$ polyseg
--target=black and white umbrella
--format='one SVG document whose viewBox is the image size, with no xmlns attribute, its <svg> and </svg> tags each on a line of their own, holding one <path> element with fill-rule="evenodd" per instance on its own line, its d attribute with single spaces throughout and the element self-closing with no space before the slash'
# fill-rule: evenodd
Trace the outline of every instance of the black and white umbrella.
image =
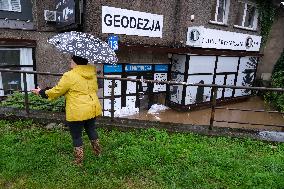
<svg viewBox="0 0 284 189">
<path fill-rule="evenodd" d="M 88 59 L 91 63 L 101 63 L 116 64 L 118 60 L 117 59 L 115 52 L 111 49 L 107 43 L 97 38 L 90 34 L 80 32 L 73 31 L 69 32 L 61 33 L 55 36 L 48 40 L 48 44 L 49 43 L 55 46 L 60 52 L 67 53 L 78 56 Z"/>
</svg>

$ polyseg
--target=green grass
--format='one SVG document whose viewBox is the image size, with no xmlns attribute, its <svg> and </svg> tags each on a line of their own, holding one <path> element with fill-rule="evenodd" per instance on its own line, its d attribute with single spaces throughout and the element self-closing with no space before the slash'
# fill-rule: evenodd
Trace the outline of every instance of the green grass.
<svg viewBox="0 0 284 189">
<path fill-rule="evenodd" d="M 83 169 L 72 164 L 73 158 L 71 140 L 68 132 L 63 130 L 46 130 L 30 122 L 14 122 L 0 121 L 0 188 L 100 188 L 227 188 L 284 188 L 284 144 L 270 144 L 249 139 L 237 139 L 222 137 L 209 137 L 192 134 L 171 134 L 153 129 L 128 132 L 110 131 L 99 129 L 103 151 L 102 157 L 97 158 L 92 155 L 86 135 L 84 135 L 86 154 Z"/>
</svg>

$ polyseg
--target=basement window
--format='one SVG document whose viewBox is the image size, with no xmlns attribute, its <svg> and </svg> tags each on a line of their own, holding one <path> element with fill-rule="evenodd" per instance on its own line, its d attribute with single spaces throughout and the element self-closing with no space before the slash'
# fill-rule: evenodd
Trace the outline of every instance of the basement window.
<svg viewBox="0 0 284 189">
<path fill-rule="evenodd" d="M 0 0 L 0 10 L 5 11 L 17 12 L 21 12 L 21 4 L 20 0 Z"/>
</svg>

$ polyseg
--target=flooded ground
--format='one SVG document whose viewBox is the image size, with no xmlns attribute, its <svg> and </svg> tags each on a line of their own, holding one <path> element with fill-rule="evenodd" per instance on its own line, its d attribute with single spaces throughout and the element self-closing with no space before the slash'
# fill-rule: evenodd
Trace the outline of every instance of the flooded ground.
<svg viewBox="0 0 284 189">
<path fill-rule="evenodd" d="M 268 126 L 264 126 L 265 124 L 284 125 L 284 114 L 276 113 L 258 112 L 238 111 L 234 110 L 232 111 L 224 109 L 216 109 L 215 116 L 215 120 L 224 121 L 238 122 L 247 123 L 251 123 L 264 124 L 262 125 L 241 124 L 235 123 L 228 123 L 214 122 L 214 126 L 222 127 L 241 128 L 254 128 L 268 130 L 280 131 L 284 131 L 284 128 L 274 127 Z M 128 118 L 135 119 L 156 121 L 165 122 L 181 123 L 185 124 L 204 125 L 209 125 L 210 122 L 211 110 L 210 108 L 206 109 L 187 112 L 180 112 L 170 109 L 160 113 L 156 115 L 149 114 L 146 112 L 141 112 L 138 114 L 131 116 L 126 117 Z M 262 99 L 258 97 L 251 97 L 246 101 L 238 103 L 230 104 L 220 107 L 233 108 L 245 109 L 264 110 L 272 110 L 267 107 Z"/>
</svg>

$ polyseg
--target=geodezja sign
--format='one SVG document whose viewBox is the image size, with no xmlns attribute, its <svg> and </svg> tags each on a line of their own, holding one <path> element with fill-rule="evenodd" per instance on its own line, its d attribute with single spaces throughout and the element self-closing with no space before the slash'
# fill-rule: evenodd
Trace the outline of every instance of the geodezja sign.
<svg viewBox="0 0 284 189">
<path fill-rule="evenodd" d="M 160 15 L 130 10 L 106 6 L 102 6 L 102 33 L 124 34 L 129 35 L 145 36 L 154 37 L 158 37 L 162 38 L 163 20 L 163 15 Z"/>
</svg>

